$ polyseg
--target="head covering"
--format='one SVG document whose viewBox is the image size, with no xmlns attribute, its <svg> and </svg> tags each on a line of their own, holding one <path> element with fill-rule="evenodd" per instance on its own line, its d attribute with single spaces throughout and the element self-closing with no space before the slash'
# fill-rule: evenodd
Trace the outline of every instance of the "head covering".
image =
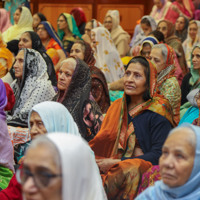
<svg viewBox="0 0 200 200">
<path fill-rule="evenodd" d="M 149 36 L 145 38 L 142 43 L 140 50 L 140 55 L 141 53 L 141 52 L 145 43 L 147 43 L 152 47 L 160 42 L 153 36 Z"/>
<path fill-rule="evenodd" d="M 51 38 L 52 38 L 57 42 L 64 52 L 65 53 L 66 53 L 64 49 L 61 41 L 52 25 L 49 23 L 51 22 L 45 21 L 44 21 L 39 24 L 43 24 L 47 32 Z"/>
<path fill-rule="evenodd" d="M 49 138 L 51 142 L 55 145 L 58 150 L 61 159 L 62 181 L 62 199 L 64 200 L 68 199 L 73 200 L 84 200 L 88 199 L 97 200 L 106 200 L 107 198 L 104 191 L 101 179 L 94 155 L 91 150 L 87 143 L 80 137 L 75 136 L 71 134 L 56 133 L 52 133 L 45 136 L 45 137 Z"/>
<path fill-rule="evenodd" d="M 193 86 L 197 83 L 198 80 L 200 75 L 199 76 L 199 72 L 196 68 L 195 70 L 193 65 L 192 58 L 192 54 L 195 48 L 199 48 L 200 50 L 200 45 L 196 45 L 193 49 L 191 53 L 191 65 L 190 72 L 192 76 L 191 77 L 189 80 L 189 84 Z"/>
<path fill-rule="evenodd" d="M 167 37 L 164 39 L 167 40 L 165 39 L 174 35 L 175 33 L 175 25 L 169 21 L 167 20 L 163 20 L 159 21 L 159 22 L 157 26 L 159 26 L 160 23 L 165 22 L 167 25 Z"/>
<path fill-rule="evenodd" d="M 16 124 L 20 126 L 27 126 L 28 118 L 28 114 L 32 107 L 36 104 L 45 101 L 50 100 L 55 96 L 55 92 L 52 86 L 50 81 L 48 80 L 47 67 L 45 62 L 40 53 L 32 49 L 23 49 L 24 51 L 24 56 L 23 73 L 22 80 L 15 79 L 11 85 L 13 89 L 15 95 L 16 101 L 14 108 L 12 110 L 11 117 L 9 114 L 8 119 L 8 123 L 12 124 L 12 123 Z"/>
<path fill-rule="evenodd" d="M 103 73 L 100 69 L 95 66 L 96 61 L 94 57 L 92 48 L 91 47 L 89 43 L 83 42 L 85 43 L 85 47 L 84 60 L 89 67 L 90 69 L 92 80 L 92 85 L 91 92 L 94 98 L 97 97 L 98 100 L 96 100 L 101 109 L 102 113 L 106 113 L 107 110 L 110 104 L 110 101 L 108 88 L 105 77 Z M 100 95 L 98 91 L 102 90 L 101 95 L 102 96 L 98 96 Z M 102 88 L 103 85 L 103 89 L 98 89 L 101 88 Z"/>
<path fill-rule="evenodd" d="M 30 122 L 30 117 L 32 112 L 34 111 L 38 113 L 41 118 L 48 133 L 59 131 L 58 132 L 70 133 L 73 134 L 80 136 L 80 134 L 78 130 L 78 128 L 73 118 L 69 112 L 66 108 L 66 107 L 59 103 L 51 101 L 46 101 L 33 106 L 33 107 L 30 112 L 28 122 Z M 28 123 L 29 129 L 30 131 L 30 123 Z"/>
<path fill-rule="evenodd" d="M 163 44 L 161 45 L 165 45 L 167 49 L 168 53 L 167 52 L 167 57 L 164 69 L 162 69 L 162 70 L 159 74 L 157 80 L 157 85 L 158 87 L 164 82 L 168 79 L 174 77 L 175 77 L 175 53 L 172 47 L 171 47 L 166 44 Z M 156 49 L 156 46 L 155 47 Z M 160 49 L 161 51 L 161 48 Z"/>
<path fill-rule="evenodd" d="M 0 78 L 0 90 L 1 88 L 0 97 L 0 119 L 5 119 L 6 115 L 4 111 L 5 106 L 6 108 L 7 102 L 6 89 L 4 84 L 2 80 Z"/>
<path fill-rule="evenodd" d="M 95 19 L 92 19 L 91 21 L 92 25 L 92 29 L 93 28 L 101 27 L 102 25 L 100 22 Z"/>
<path fill-rule="evenodd" d="M 14 60 L 14 56 L 13 55 L 6 47 L 6 45 L 4 41 L 3 40 L 1 33 L 0 34 L 0 78 L 4 77 L 10 69 L 12 66 Z"/>
<path fill-rule="evenodd" d="M 191 105 L 197 107 L 197 103 L 195 97 L 198 93 L 199 94 L 200 89 L 198 88 L 195 89 L 190 91 L 186 98 L 187 98 L 187 99 L 190 103 Z"/>
<path fill-rule="evenodd" d="M 91 30 L 95 33 L 96 49 L 94 49 L 95 53 L 94 55 L 96 60 L 96 65 L 104 74 L 106 78 L 106 81 L 111 83 L 111 82 L 119 80 L 124 74 L 124 69 L 123 64 L 121 60 L 118 52 L 112 40 L 111 36 L 109 32 L 106 28 L 102 27 L 98 27 Z"/>
<path fill-rule="evenodd" d="M 14 106 L 15 102 L 15 98 L 14 93 L 12 89 L 9 84 L 4 82 L 5 88 L 6 88 L 6 92 L 7 100 L 8 100 L 7 104 L 5 108 L 5 111 L 7 111 L 11 110 Z"/>
<path fill-rule="evenodd" d="M 79 128 L 80 133 L 84 136 L 85 134 L 86 136 L 87 129 L 86 131 L 85 125 L 83 121 L 83 110 L 85 102 L 89 99 L 89 98 L 91 87 L 90 69 L 89 68 L 85 62 L 79 59 L 76 59 L 77 64 L 74 72 L 69 86 L 67 90 L 65 91 L 59 91 L 57 101 L 63 104 L 69 111 L 73 117 Z M 61 93 L 62 95 L 64 92 L 64 94 L 61 98 Z"/>
<path fill-rule="evenodd" d="M 182 41 L 180 42 L 185 42 L 183 41 L 187 38 L 188 30 L 189 21 L 188 18 L 187 18 L 184 16 L 179 15 L 181 16 L 179 17 L 182 17 L 184 20 L 184 27 L 182 31 L 180 32 L 176 30 L 175 33 L 175 35 Z M 178 21 L 178 18 L 177 19 Z"/>
<path fill-rule="evenodd" d="M 6 10 L 6 9 L 1 8 L 0 11 L 0 32 L 4 33 L 3 32 L 5 31 L 11 26 L 9 14 Z"/>
<path fill-rule="evenodd" d="M 24 33 L 26 31 L 33 31 L 32 25 L 33 19 L 32 20 L 32 15 L 29 9 L 23 6 L 22 5 L 22 10 L 18 23 L 11 27 L 6 31 L 3 33 L 3 37 L 5 41 L 6 42 L 7 42 L 14 39 L 19 39 L 22 33 Z"/>
<path fill-rule="evenodd" d="M 125 51 L 126 53 L 125 54 L 128 53 L 129 49 L 129 45 L 128 44 L 130 43 L 130 35 L 125 31 L 123 29 L 120 25 L 120 18 L 119 11 L 117 10 L 109 10 L 106 15 L 105 18 L 106 19 L 107 17 L 111 17 L 112 18 L 112 22 L 111 37 L 116 47 L 118 47 L 119 43 L 121 43 L 123 40 L 127 45 L 124 45 Z M 124 51 L 123 49 L 118 49 L 118 51 L 122 53 L 122 51 Z M 124 52 L 123 53 L 124 54 Z"/>
<path fill-rule="evenodd" d="M 163 183 L 163 181 L 157 181 L 154 186 L 146 189 L 141 195 L 136 198 L 136 200 L 151 200 L 155 199 L 170 200 L 184 200 L 195 199 L 199 199 L 200 193 L 200 173 L 199 169 L 200 151 L 200 128 L 196 126 L 189 124 L 185 123 L 180 126 L 182 127 L 187 127 L 191 129 L 194 133 L 196 137 L 195 158 L 192 172 L 188 180 L 184 185 L 177 187 L 172 188 Z"/>
<path fill-rule="evenodd" d="M 77 8 L 73 8 L 70 13 L 74 18 L 78 27 L 83 23 L 86 23 L 87 21 L 85 14 L 82 8 L 78 7 Z"/>
<path fill-rule="evenodd" d="M 1 125 L 0 132 L 0 165 L 1 165 L 8 168 L 14 172 L 13 161 L 13 149 L 9 134 L 8 135 L 8 130 L 6 120 L 6 115 L 4 111 L 4 109 L 7 104 L 6 90 L 4 84 L 2 80 L 0 78 L 0 127 Z"/>
<path fill-rule="evenodd" d="M 78 36 L 80 39 L 82 36 L 79 31 L 78 26 L 77 28 L 76 22 L 73 16 L 67 13 L 61 13 L 61 15 L 59 17 L 62 15 L 66 20 L 68 24 L 69 29 L 72 34 Z M 59 36 L 61 40 L 63 40 L 64 34 L 65 34 L 63 30 L 61 30 L 58 28 L 57 27 L 58 36 Z"/>
<path fill-rule="evenodd" d="M 43 46 L 41 40 L 37 34 L 33 31 L 27 31 L 27 34 L 28 32 L 32 41 L 32 49 L 33 49 L 39 52 L 45 61 L 47 66 L 47 71 L 49 78 L 51 81 L 53 86 L 56 86 L 57 84 L 57 82 L 55 70 L 53 63 L 50 57 L 47 55 L 45 47 Z"/>
</svg>

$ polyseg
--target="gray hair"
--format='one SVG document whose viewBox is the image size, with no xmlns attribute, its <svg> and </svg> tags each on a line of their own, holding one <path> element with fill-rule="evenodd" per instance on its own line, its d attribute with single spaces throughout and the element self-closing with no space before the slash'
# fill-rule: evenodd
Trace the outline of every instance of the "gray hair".
<svg viewBox="0 0 200 200">
<path fill-rule="evenodd" d="M 165 44 L 155 44 L 157 45 L 153 45 L 152 49 L 161 49 L 162 55 L 165 62 L 165 64 L 167 60 L 168 50 Z"/>
<path fill-rule="evenodd" d="M 71 58 L 67 58 L 62 61 L 60 65 L 60 67 L 65 63 L 69 63 L 73 65 L 74 67 L 75 68 L 77 64 L 76 60 L 74 58 L 70 57 Z"/>
<path fill-rule="evenodd" d="M 43 146 L 47 147 L 47 151 L 49 151 L 53 157 L 54 161 L 58 168 L 61 168 L 61 160 L 59 152 L 57 148 L 53 143 L 47 136 L 43 135 L 37 137 L 35 137 L 37 138 L 33 140 L 28 148 L 28 150 L 26 151 L 28 151 L 32 149 L 37 148 L 39 146 Z"/>
<path fill-rule="evenodd" d="M 171 136 L 171 135 L 176 133 L 176 131 L 180 131 L 184 129 L 185 129 L 188 131 L 186 132 L 190 134 L 190 137 L 187 137 L 188 141 L 193 148 L 194 146 L 194 150 L 196 146 L 196 136 L 194 131 L 191 127 L 187 126 L 179 126 L 181 127 L 177 127 L 171 130 L 168 136 L 168 137 Z"/>
</svg>

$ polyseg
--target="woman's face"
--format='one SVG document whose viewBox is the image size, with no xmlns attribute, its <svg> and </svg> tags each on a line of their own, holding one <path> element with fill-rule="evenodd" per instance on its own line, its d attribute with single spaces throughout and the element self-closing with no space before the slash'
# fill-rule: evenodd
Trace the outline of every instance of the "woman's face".
<svg viewBox="0 0 200 200">
<path fill-rule="evenodd" d="M 61 15 L 58 19 L 57 24 L 59 29 L 62 30 L 66 29 L 68 26 L 68 24 L 65 18 L 63 18 L 65 17 Z"/>
<path fill-rule="evenodd" d="M 96 34 L 96 33 L 92 31 L 91 34 L 91 42 L 92 40 L 91 46 L 94 48 L 96 48 L 96 44 L 97 42 L 95 38 Z"/>
<path fill-rule="evenodd" d="M 157 30 L 162 32 L 164 36 L 164 38 L 167 38 L 167 34 L 168 30 L 167 27 L 167 23 L 166 22 L 163 22 L 159 23 Z"/>
<path fill-rule="evenodd" d="M 41 25 L 38 25 L 37 29 L 37 33 L 41 40 L 46 40 L 50 38 L 50 37 L 43 24 L 39 24 Z"/>
<path fill-rule="evenodd" d="M 145 56 L 143 57 L 150 59 L 151 47 L 149 44 L 145 43 L 145 44 L 142 49 L 141 52 L 141 56 Z"/>
<path fill-rule="evenodd" d="M 199 70 L 200 68 L 200 47 L 199 49 L 198 47 L 194 49 L 192 53 L 192 58 L 193 68 L 197 70 Z"/>
<path fill-rule="evenodd" d="M 29 48 L 32 49 L 32 41 L 30 37 L 29 33 L 23 33 L 20 38 L 19 41 L 18 45 L 19 49 L 25 48 Z"/>
<path fill-rule="evenodd" d="M 162 52 L 160 48 L 154 48 L 151 50 L 150 57 L 151 61 L 155 64 L 157 71 L 158 75 L 164 68 L 166 63 L 165 62 L 163 57 Z"/>
<path fill-rule="evenodd" d="M 104 26 L 110 33 L 112 29 L 112 19 L 109 15 L 108 17 L 106 17 L 104 22 Z"/>
<path fill-rule="evenodd" d="M 51 150 L 47 146 L 43 145 L 39 145 L 34 148 L 32 148 L 27 151 L 26 158 L 24 162 L 23 169 L 24 173 L 29 174 L 33 174 L 33 176 L 28 176 L 25 182 L 22 186 L 22 190 L 24 194 L 26 200 L 44 200 L 48 199 L 49 200 L 62 200 L 62 185 L 61 170 L 57 163 L 56 162 L 54 157 L 59 155 L 57 155 L 53 154 Z M 59 175 L 57 176 L 49 179 L 48 180 L 47 175 L 51 176 L 52 175 Z M 41 183 L 46 181 L 46 185 L 45 186 Z"/>
<path fill-rule="evenodd" d="M 176 20 L 175 29 L 176 27 L 176 31 L 183 31 L 185 25 L 185 21 L 184 17 L 180 17 Z"/>
<path fill-rule="evenodd" d="M 18 24 L 21 14 L 20 10 L 18 9 L 17 9 L 14 14 L 14 18 L 13 16 L 15 24 Z"/>
<path fill-rule="evenodd" d="M 140 98 L 143 97 L 144 92 L 147 90 L 146 82 L 146 78 L 144 70 L 144 67 L 139 63 L 131 63 L 128 67 L 125 73 L 124 78 L 124 91 L 126 95 L 138 97 Z"/>
<path fill-rule="evenodd" d="M 72 77 L 73 74 L 76 66 L 73 65 L 73 63 L 69 62 L 65 63 L 63 63 L 59 71 L 58 77 L 58 81 L 57 86 L 59 90 L 65 90 L 63 91 L 67 90 L 70 84 Z"/>
<path fill-rule="evenodd" d="M 162 154 L 159 161 L 160 171 L 161 176 L 164 183 L 170 187 L 178 187 L 184 185 L 188 180 L 191 174 L 193 167 L 194 162 L 195 150 L 190 141 L 191 140 L 191 136 L 192 135 L 187 132 L 192 130 L 187 128 L 183 128 L 178 130 L 175 133 L 168 137 L 163 146 L 162 150 Z M 183 135 L 184 132 L 184 137 Z M 195 142 L 195 137 L 194 140 Z"/>
<path fill-rule="evenodd" d="M 14 66 L 15 73 L 15 77 L 21 79 L 22 79 L 23 74 L 23 70 L 24 56 L 24 52 L 22 49 L 17 55 L 15 59 L 15 62 L 13 68 Z"/>
<path fill-rule="evenodd" d="M 196 36 L 198 32 L 198 28 L 196 24 L 197 23 L 193 23 L 189 25 L 189 35 L 193 41 L 194 40 L 196 39 Z"/>
<path fill-rule="evenodd" d="M 152 30 L 151 26 L 146 25 L 148 24 L 142 23 L 141 22 L 141 27 L 145 35 L 145 36 L 149 35 L 150 32 L 152 32 Z"/>
<path fill-rule="evenodd" d="M 37 14 L 37 13 L 33 15 L 33 28 L 36 28 L 41 21 L 41 20 Z"/>
<path fill-rule="evenodd" d="M 85 34 L 89 35 L 89 37 L 91 37 L 92 23 L 93 22 L 87 22 L 85 28 Z"/>
<path fill-rule="evenodd" d="M 31 139 L 33 139 L 37 136 L 39 135 L 46 134 L 47 132 L 47 131 L 42 120 L 40 116 L 37 112 L 33 111 L 31 114 L 29 123 L 30 125 L 30 131 Z"/>
<path fill-rule="evenodd" d="M 162 0 L 154 0 L 154 5 L 156 5 L 159 10 L 163 7 L 163 5 L 161 1 Z"/>
<path fill-rule="evenodd" d="M 78 58 L 82 60 L 84 60 L 84 52 L 82 47 L 81 44 L 77 43 L 74 43 L 70 51 L 70 56 L 72 56 L 76 58 Z"/>
</svg>

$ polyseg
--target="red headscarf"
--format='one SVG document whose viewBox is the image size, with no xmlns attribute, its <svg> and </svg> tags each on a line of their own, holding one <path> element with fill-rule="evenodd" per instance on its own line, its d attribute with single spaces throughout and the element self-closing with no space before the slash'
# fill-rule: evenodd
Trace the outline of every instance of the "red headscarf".
<svg viewBox="0 0 200 200">
<path fill-rule="evenodd" d="M 9 111 L 10 110 L 14 107 L 15 103 L 15 98 L 14 93 L 12 89 L 8 83 L 4 83 L 6 89 L 6 93 L 7 99 L 7 101 L 8 99 L 7 104 L 5 108 L 5 111 Z"/>
<path fill-rule="evenodd" d="M 87 20 L 84 12 L 82 8 L 78 7 L 73 9 L 72 9 L 70 13 L 72 15 L 73 15 L 74 18 L 78 27 L 83 23 L 88 21 Z"/>
</svg>

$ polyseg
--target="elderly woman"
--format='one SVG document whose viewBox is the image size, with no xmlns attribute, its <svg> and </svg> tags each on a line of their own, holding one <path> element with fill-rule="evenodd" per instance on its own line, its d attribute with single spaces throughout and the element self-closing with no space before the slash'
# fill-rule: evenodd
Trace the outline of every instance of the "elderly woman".
<svg viewBox="0 0 200 200">
<path fill-rule="evenodd" d="M 118 10 L 109 10 L 106 15 L 104 19 L 104 27 L 107 28 L 111 35 L 111 37 L 119 53 L 120 57 L 122 57 L 126 56 L 129 51 L 130 35 L 125 31 L 123 29 L 120 25 L 119 12 Z"/>
<path fill-rule="evenodd" d="M 93 55 L 93 52 L 89 44 L 83 41 L 79 40 L 80 41 L 76 41 L 73 45 L 70 52 L 70 56 L 84 60 L 89 67 L 90 68 L 91 80 L 91 93 L 101 109 L 102 113 L 106 113 L 110 105 L 110 101 L 108 89 L 105 77 L 101 70 L 96 67 L 95 65 L 96 61 Z"/>
<path fill-rule="evenodd" d="M 37 33 L 41 40 L 43 45 L 47 51 L 47 53 L 51 58 L 53 62 L 56 73 L 59 69 L 60 64 L 62 60 L 66 58 L 66 54 L 64 49 L 62 45 L 62 43 L 53 27 L 52 26 L 48 21 L 44 21 L 39 24 L 37 28 Z"/>
<path fill-rule="evenodd" d="M 32 31 L 29 31 L 22 34 L 19 41 L 18 46 L 19 49 L 26 48 L 33 49 L 39 52 L 44 60 L 47 66 L 47 71 L 49 78 L 49 80 L 51 80 L 52 85 L 55 86 L 57 85 L 56 73 L 55 72 L 54 66 L 51 59 L 47 54 L 45 49 L 43 46 L 41 41 L 39 37 L 36 33 Z M 11 84 L 12 82 L 15 78 L 15 72 L 13 66 L 11 69 L 3 79 L 4 82 L 7 82 Z M 9 45 L 12 47 L 12 44 Z M 12 42 L 11 40 L 10 44 Z M 17 51 L 18 53 L 18 50 Z"/>
<path fill-rule="evenodd" d="M 110 83 L 118 80 L 123 76 L 124 72 L 124 68 L 118 52 L 112 40 L 111 36 L 109 32 L 106 28 L 103 27 L 100 27 L 92 29 L 92 43 L 93 49 L 95 53 L 94 55 L 96 60 L 96 65 L 104 74 L 107 82 Z"/>
<path fill-rule="evenodd" d="M 165 38 L 165 40 L 166 44 L 172 47 L 175 51 L 177 55 L 179 64 L 181 67 L 184 76 L 188 71 L 189 71 L 187 66 L 184 52 L 182 44 L 178 38 L 174 33 L 175 33 L 175 26 L 169 21 L 165 20 L 161 20 L 158 24 L 157 29 L 162 32 Z"/>
<path fill-rule="evenodd" d="M 159 160 L 160 170 L 162 180 L 155 183 L 155 186 L 151 187 L 144 191 L 141 195 L 136 198 L 136 200 L 155 200 L 153 199 L 162 200 L 180 200 L 199 199 L 200 187 L 199 189 L 200 181 L 199 177 L 200 175 L 199 168 L 200 146 L 200 138 L 199 131 L 200 133 L 200 128 L 188 124 L 182 126 L 174 129 L 170 134 L 164 144 L 162 148 L 162 155 Z"/>
<path fill-rule="evenodd" d="M 4 37 L 5 42 L 8 42 L 15 39 L 19 39 L 22 33 L 24 33 L 26 31 L 32 31 L 32 21 L 33 21 L 31 13 L 29 9 L 23 6 L 22 7 L 18 7 L 16 11 L 15 10 L 14 18 L 15 24 L 11 27 L 6 30 L 3 34 L 3 39 Z"/>
<path fill-rule="evenodd" d="M 197 88 L 200 88 L 200 84 L 199 79 L 200 75 L 199 71 L 200 63 L 200 47 L 199 45 L 194 47 L 192 52 L 191 55 L 191 69 L 189 73 L 185 75 L 185 76 L 182 83 L 181 89 L 182 93 L 181 104 L 181 117 L 183 116 L 186 111 L 191 105 L 187 100 L 186 98 L 190 91 Z"/>
<path fill-rule="evenodd" d="M 153 165 L 156 165 L 161 154 L 161 148 L 173 123 L 171 112 L 171 108 L 168 101 L 156 93 L 156 71 L 152 63 L 143 57 L 139 56 L 134 58 L 128 63 L 124 78 L 124 89 L 125 93 L 123 98 L 116 100 L 109 109 L 103 122 L 100 130 L 93 140 L 89 143 L 95 154 L 97 163 L 102 174 L 104 187 L 108 196 L 108 199 L 129 199 L 133 199 L 136 195 L 141 176 L 147 170 Z"/>
<path fill-rule="evenodd" d="M 1 15 L 0 22 L 0 32 L 3 33 L 4 32 L 11 26 L 9 14 L 5 9 L 1 8 L 0 9 L 0 17 Z"/>
<path fill-rule="evenodd" d="M 16 79 L 12 82 L 11 86 L 15 94 L 16 102 L 14 107 L 7 117 L 7 121 L 9 125 L 17 127 L 17 126 L 26 127 L 28 126 L 28 114 L 32 107 L 36 104 L 44 101 L 51 100 L 55 96 L 55 92 L 53 87 L 50 81 L 48 80 L 47 67 L 44 60 L 41 55 L 37 51 L 30 49 L 23 49 L 17 54 L 16 61 L 14 65 L 15 75 Z"/>
<path fill-rule="evenodd" d="M 157 23 L 161 20 L 163 20 L 164 19 L 171 4 L 171 2 L 167 0 L 154 0 L 154 5 L 150 14 L 150 16 L 154 18 Z"/>
<path fill-rule="evenodd" d="M 46 17 L 42 14 L 42 13 L 38 12 L 34 14 L 33 17 L 33 23 L 32 27 L 33 25 L 33 29 L 36 33 L 37 29 L 37 26 L 43 21 L 47 21 Z"/>
<path fill-rule="evenodd" d="M 157 86 L 161 94 L 165 96 L 166 99 L 168 99 L 172 107 L 174 120 L 178 126 L 178 124 L 180 119 L 180 114 L 181 94 L 181 90 L 177 79 L 175 76 L 175 71 L 174 52 L 172 48 L 165 44 L 157 44 L 152 47 L 152 50 L 150 56 L 152 61 L 154 62 L 157 69 L 158 76 L 157 79 Z"/>
<path fill-rule="evenodd" d="M 43 102 L 36 105 L 32 108 L 29 114 L 29 129 L 31 137 L 32 140 L 36 138 L 37 136 L 47 134 L 45 133 L 59 132 L 63 132 L 73 134 L 78 136 L 80 135 L 78 129 L 78 128 L 72 117 L 67 109 L 61 104 L 60 103 L 47 101 L 48 102 Z M 0 192 L 0 199 L 3 200 L 13 199 L 22 200 L 21 187 L 21 186 L 16 180 L 16 175 L 14 175 L 10 182 L 8 187 L 4 190 Z M 17 153 L 17 149 L 18 151 L 17 159 L 22 158 L 26 150 L 30 143 L 31 142 L 20 145 L 18 145 L 15 149 L 15 157 Z"/>
<path fill-rule="evenodd" d="M 186 17 L 182 16 L 179 16 L 176 21 L 175 28 L 175 34 L 181 41 L 183 43 L 187 37 L 187 32 L 189 31 L 187 31 L 189 23 L 189 21 Z"/>
<path fill-rule="evenodd" d="M 103 190 L 101 178 L 99 174 L 93 153 L 86 142 L 80 137 L 69 134 L 58 133 L 54 133 L 46 136 L 39 137 L 32 142 L 27 152 L 23 167 L 17 173 L 18 180 L 22 185 L 23 194 L 27 200 L 37 197 L 37 199 L 60 200 L 64 200 L 68 199 L 73 200 L 82 199 L 103 200 L 107 199 Z"/>
<path fill-rule="evenodd" d="M 14 170 L 13 161 L 13 150 L 11 141 L 9 136 L 6 119 L 6 114 L 4 111 L 5 108 L 7 104 L 6 88 L 5 88 L 4 84 L 0 78 L 0 80 L 0 124 L 1 128 L 0 129 L 0 141 L 1 145 L 0 150 L 0 190 L 7 188 L 8 185 L 11 178 L 12 178 Z"/>
<path fill-rule="evenodd" d="M 76 40 L 81 38 L 83 36 L 80 33 L 76 24 L 76 22 L 73 16 L 67 13 L 61 13 L 59 17 L 57 22 L 58 30 L 58 35 L 63 44 L 65 51 L 69 51 L 68 49 Z"/>
<path fill-rule="evenodd" d="M 59 90 L 57 96 L 53 99 L 58 102 L 62 103 L 69 111 L 73 117 L 78 126 L 80 132 L 83 138 L 84 138 L 88 141 L 92 139 L 96 135 L 100 128 L 102 121 L 102 115 L 101 111 L 99 107 L 90 93 L 91 89 L 91 79 L 90 70 L 86 63 L 79 59 L 72 58 L 68 58 L 62 62 L 61 65 L 58 76 L 58 82 L 57 86 Z"/>
<path fill-rule="evenodd" d="M 180 15 L 187 17 L 188 19 L 192 19 L 194 14 L 195 9 L 193 4 L 192 0 L 175 0 L 170 6 L 167 13 L 165 17 L 166 20 L 168 20 L 174 24 L 175 24 L 175 23 L 177 19 Z"/>
<path fill-rule="evenodd" d="M 5 47 L 7 46 L 6 43 L 4 41 L 2 36 L 0 32 L 0 78 L 4 77 L 8 72 L 11 68 L 14 61 L 14 57 L 12 53 L 10 52 L 8 48 Z"/>
<path fill-rule="evenodd" d="M 189 22 L 188 33 L 187 39 L 184 41 L 183 46 L 185 53 L 185 55 L 188 67 L 191 67 L 191 61 L 190 63 L 191 53 L 194 47 L 200 44 L 200 22 L 195 20 L 193 20 Z"/>
</svg>

